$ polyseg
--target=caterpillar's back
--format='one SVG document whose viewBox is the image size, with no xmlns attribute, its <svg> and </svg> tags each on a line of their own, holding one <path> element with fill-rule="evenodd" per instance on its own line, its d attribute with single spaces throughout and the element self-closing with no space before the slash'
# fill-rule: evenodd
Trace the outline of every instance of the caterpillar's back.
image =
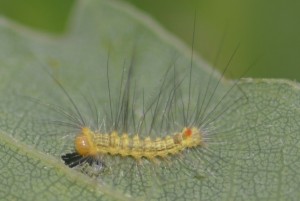
<svg viewBox="0 0 300 201">
<path fill-rule="evenodd" d="M 164 158 L 170 155 L 174 155 L 185 149 L 190 148 L 196 147 L 204 144 L 203 139 L 202 133 L 196 127 L 190 128 L 185 128 L 179 133 L 175 133 L 172 135 L 168 135 L 162 138 L 157 138 L 153 140 L 149 137 L 141 139 L 138 134 L 131 137 L 128 133 L 124 133 L 120 136 L 117 131 L 110 133 L 103 134 L 94 132 L 87 127 L 81 128 L 81 133 L 76 137 L 75 142 L 75 148 L 78 154 L 85 157 L 90 156 L 104 155 L 109 154 L 113 156 L 115 155 L 119 155 L 123 157 L 132 157 L 137 160 L 144 158 L 154 161 L 157 157 Z"/>
</svg>

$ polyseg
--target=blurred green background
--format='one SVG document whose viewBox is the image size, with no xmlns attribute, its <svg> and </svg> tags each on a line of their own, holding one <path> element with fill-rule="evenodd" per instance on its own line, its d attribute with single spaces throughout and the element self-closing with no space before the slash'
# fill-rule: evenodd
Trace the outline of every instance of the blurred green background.
<svg viewBox="0 0 300 201">
<path fill-rule="evenodd" d="M 249 77 L 287 78 L 300 80 L 300 1 L 286 0 L 288 1 L 278 0 L 271 1 L 251 0 L 164 0 L 127 0 L 128 2 L 145 11 L 165 27 L 191 46 L 192 40 L 194 17 L 195 10 L 197 14 L 195 42 L 195 49 L 201 56 L 211 63 L 220 68 L 224 67 L 233 53 L 235 48 L 240 44 L 238 51 L 230 67 L 229 76 L 237 77 L 245 72 L 245 69 L 259 58 L 259 60 L 246 76 Z M 75 0 L 0 0 L 0 14 L 6 16 L 35 29 L 53 34 L 62 34 L 67 28 L 68 20 L 71 14 L 72 9 L 76 2 Z M 219 49 L 221 53 L 216 63 L 216 56 Z M 224 36 L 223 44 L 221 41 Z"/>
</svg>

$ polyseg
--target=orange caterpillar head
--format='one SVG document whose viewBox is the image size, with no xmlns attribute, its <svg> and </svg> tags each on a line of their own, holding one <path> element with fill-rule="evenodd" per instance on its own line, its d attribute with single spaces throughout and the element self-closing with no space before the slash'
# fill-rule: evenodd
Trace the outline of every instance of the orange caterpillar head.
<svg viewBox="0 0 300 201">
<path fill-rule="evenodd" d="M 82 156 L 85 156 L 90 155 L 90 145 L 89 145 L 87 137 L 83 135 L 80 135 L 75 138 L 75 148 L 78 154 Z"/>
<path fill-rule="evenodd" d="M 86 127 L 83 127 L 81 130 L 80 136 L 79 134 L 75 139 L 75 148 L 78 154 L 82 156 L 90 156 L 95 154 L 96 152 L 94 147 L 92 143 L 90 131 L 90 129 Z"/>
</svg>

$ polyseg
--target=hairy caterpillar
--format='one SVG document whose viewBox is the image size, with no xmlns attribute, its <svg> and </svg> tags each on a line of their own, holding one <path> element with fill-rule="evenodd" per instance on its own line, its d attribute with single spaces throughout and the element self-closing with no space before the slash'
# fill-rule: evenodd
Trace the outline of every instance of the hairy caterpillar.
<svg viewBox="0 0 300 201">
<path fill-rule="evenodd" d="M 153 139 L 149 136 L 143 138 L 139 137 L 138 131 L 134 134 L 128 133 L 123 131 L 120 135 L 117 127 L 109 133 L 96 132 L 85 126 L 83 119 L 82 121 L 83 126 L 80 127 L 80 132 L 76 136 L 74 142 L 76 153 L 63 155 L 62 158 L 71 168 L 82 162 L 78 159 L 78 155 L 85 158 L 91 157 L 93 158 L 97 158 L 97 156 L 110 155 L 112 156 L 117 155 L 124 157 L 131 157 L 139 162 L 143 158 L 144 158 L 150 161 L 154 161 L 158 158 L 164 159 L 169 155 L 175 155 L 188 148 L 192 148 L 205 145 L 203 132 L 199 129 L 195 127 L 184 127 L 182 131 L 161 137 L 157 137 Z M 146 113 L 141 116 L 140 123 L 142 124 L 147 113 Z M 129 97 L 124 97 L 125 101 L 129 99 Z M 131 75 L 128 73 L 128 80 Z M 154 106 L 151 103 L 150 109 Z M 71 160 L 75 156 L 75 161 Z M 128 111 L 127 107 L 124 111 Z M 129 117 L 121 117 L 125 119 Z M 131 68 L 128 72 L 131 73 Z M 80 117 L 82 114 L 78 113 Z M 76 105 L 73 106 L 77 109 Z M 126 91 L 129 88 L 125 88 Z M 127 115 L 125 113 L 121 115 Z"/>
<path fill-rule="evenodd" d="M 169 66 L 162 75 L 156 75 L 156 87 L 153 91 L 144 89 L 147 83 L 142 84 L 141 80 L 147 80 L 147 71 L 139 69 L 135 61 L 136 52 L 132 51 L 132 58 L 129 63 L 124 58 L 124 66 L 120 76 L 110 76 L 109 70 L 115 70 L 107 63 L 106 68 L 106 90 L 98 91 L 93 89 L 97 93 L 105 94 L 107 98 L 98 103 L 98 99 L 94 100 L 84 94 L 85 101 L 81 106 L 75 97 L 65 87 L 56 76 L 52 76 L 54 81 L 59 85 L 64 96 L 68 100 L 68 105 L 50 106 L 58 118 L 51 117 L 50 122 L 60 126 L 61 132 L 55 132 L 56 135 L 60 135 L 62 144 L 66 144 L 60 153 L 63 162 L 71 168 L 75 168 L 89 175 L 95 176 L 103 183 L 113 185 L 124 186 L 123 191 L 134 195 L 148 194 L 156 186 L 163 186 L 164 182 L 171 183 L 178 180 L 186 181 L 190 178 L 196 179 L 213 175 L 224 167 L 223 156 L 214 150 L 214 144 L 226 144 L 232 134 L 237 130 L 237 126 L 232 126 L 236 122 L 229 122 L 226 118 L 236 113 L 246 100 L 245 94 L 237 87 L 237 81 L 226 86 L 220 85 L 224 74 L 227 70 L 232 58 L 231 58 L 221 75 L 217 76 L 213 70 L 209 76 L 203 76 L 200 69 L 196 68 L 192 62 L 188 67 L 172 61 Z M 115 68 L 117 72 L 121 72 L 120 68 Z M 93 82 L 97 82 L 97 79 L 89 79 Z M 135 190 L 144 186 L 141 191 Z M 105 71 L 100 69 L 103 76 Z"/>
<path fill-rule="evenodd" d="M 97 156 L 95 155 L 100 154 L 120 155 L 124 157 L 129 156 L 133 157 L 134 159 L 139 160 L 143 157 L 153 161 L 156 157 L 160 157 L 164 158 L 169 154 L 173 155 L 187 148 L 195 147 L 201 145 L 203 141 L 200 131 L 196 127 L 190 128 L 184 128 L 182 132 L 174 134 L 173 136 L 166 136 L 162 139 L 157 137 L 154 141 L 149 137 L 142 139 L 137 135 L 133 136 L 131 140 L 127 133 L 123 133 L 120 137 L 116 130 L 109 134 L 96 133 L 91 130 L 87 127 L 82 127 L 80 135 L 76 136 L 75 143 L 75 148 L 78 154 L 82 156 Z"/>
<path fill-rule="evenodd" d="M 117 103 L 117 107 L 112 106 L 114 102 L 112 98 L 108 71 L 109 69 L 107 64 L 107 77 L 109 104 L 109 111 L 104 111 L 109 117 L 104 118 L 105 124 L 109 124 L 108 129 L 101 128 L 98 115 L 94 124 L 97 129 L 88 126 L 85 119 L 80 111 L 74 101 L 61 84 L 54 78 L 65 94 L 68 98 L 74 110 L 72 113 L 61 108 L 58 109 L 59 113 L 67 118 L 67 122 L 60 122 L 60 125 L 76 127 L 76 131 L 74 140 L 74 148 L 75 152 L 65 154 L 61 156 L 67 166 L 74 167 L 87 163 L 91 166 L 95 161 L 102 166 L 107 166 L 106 162 L 109 157 L 133 158 L 140 165 L 144 159 L 155 163 L 162 161 L 168 161 L 176 155 L 181 155 L 189 149 L 205 148 L 208 144 L 207 142 L 213 134 L 207 128 L 212 122 L 220 117 L 230 109 L 239 106 L 245 96 L 240 96 L 232 103 L 228 106 L 220 110 L 218 107 L 228 92 L 219 101 L 215 106 L 209 109 L 209 104 L 215 92 L 208 92 L 211 86 L 207 86 L 207 91 L 205 91 L 203 100 L 200 101 L 201 97 L 201 91 L 194 96 L 191 83 L 193 67 L 188 68 L 188 73 L 180 77 L 174 66 L 168 68 L 162 79 L 158 92 L 146 107 L 143 93 L 142 96 L 142 113 L 138 115 L 136 106 L 138 101 L 136 88 L 132 91 L 131 81 L 133 72 L 133 66 L 129 67 L 127 76 L 124 75 L 127 70 L 123 69 Z M 185 98 L 181 94 L 183 89 L 189 91 L 189 97 Z M 89 104 L 90 110 L 97 111 L 97 106 Z M 190 99 L 197 96 L 197 101 L 192 104 Z M 216 90 L 219 83 L 211 89 Z M 146 124 L 147 120 L 151 122 L 148 126 Z M 183 83 L 188 84 L 183 87 Z M 189 79 L 185 78 L 189 75 Z"/>
<path fill-rule="evenodd" d="M 215 174 L 217 168 L 223 165 L 222 159 L 209 149 L 215 143 L 226 143 L 229 134 L 233 133 L 229 124 L 215 125 L 218 120 L 234 112 L 245 103 L 246 97 L 234 83 L 220 95 L 216 96 L 216 90 L 223 90 L 219 83 L 222 76 L 215 83 L 210 81 L 211 77 L 206 80 L 207 87 L 204 91 L 198 90 L 198 86 L 201 81 L 194 72 L 193 66 L 181 69 L 171 64 L 162 76 L 154 92 L 146 98 L 142 87 L 138 88 L 135 84 L 139 76 L 132 59 L 128 71 L 124 66 L 120 79 L 113 79 L 121 81 L 112 84 L 109 74 L 109 67 L 107 63 L 107 104 L 99 108 L 93 99 L 88 99 L 85 108 L 79 107 L 75 101 L 60 82 L 54 76 L 53 78 L 60 87 L 70 103 L 69 107 L 65 107 L 50 105 L 51 110 L 58 114 L 58 119 L 50 120 L 50 125 L 54 123 L 64 128 L 71 128 L 66 130 L 69 147 L 62 152 L 61 157 L 67 166 L 78 169 L 84 173 L 97 178 L 103 183 L 111 185 L 125 185 L 129 182 L 134 188 L 142 185 L 152 187 L 133 194 L 138 196 L 148 194 L 155 185 L 152 182 L 162 185 L 164 181 L 173 180 L 171 175 L 176 174 L 176 179 L 199 178 L 207 174 Z M 211 164 L 217 156 L 219 165 L 215 165 L 215 170 Z M 124 192 L 133 193 L 132 189 L 124 189 Z M 235 92 L 240 95 L 231 97 L 231 92 Z M 182 96 L 183 91 L 188 92 L 189 96 Z"/>
</svg>

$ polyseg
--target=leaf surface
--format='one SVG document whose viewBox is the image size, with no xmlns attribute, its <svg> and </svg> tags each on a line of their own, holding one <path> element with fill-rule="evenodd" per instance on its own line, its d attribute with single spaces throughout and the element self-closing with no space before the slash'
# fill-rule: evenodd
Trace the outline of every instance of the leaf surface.
<svg viewBox="0 0 300 201">
<path fill-rule="evenodd" d="M 223 79 L 218 86 L 219 76 L 211 76 L 213 71 L 199 58 L 195 58 L 192 84 L 194 88 L 204 91 L 211 86 L 216 86 L 216 92 L 211 87 L 209 94 L 213 94 L 210 105 L 225 109 L 226 113 L 216 113 L 210 117 L 219 135 L 213 135 L 218 143 L 208 145 L 207 151 L 186 153 L 177 163 L 163 166 L 170 170 L 162 176 L 161 169 L 157 168 L 158 172 L 133 166 L 121 159 L 113 162 L 111 173 L 94 178 L 67 167 L 60 158 L 61 154 L 71 151 L 65 141 L 71 146 L 70 134 L 54 124 L 47 124 L 40 120 L 57 118 L 55 111 L 49 111 L 47 104 L 60 106 L 68 109 L 72 108 L 67 97 L 51 77 L 48 71 L 62 84 L 80 109 L 87 108 L 85 99 L 96 97 L 98 108 L 109 107 L 108 101 L 106 67 L 109 53 L 110 82 L 112 90 L 118 89 L 123 66 L 129 66 L 133 55 L 135 70 L 133 77 L 139 87 L 144 89 L 146 99 L 151 99 L 157 90 L 163 74 L 169 66 L 175 65 L 179 67 L 178 76 L 185 71 L 181 70 L 189 66 L 191 53 L 187 48 L 147 17 L 125 4 L 114 2 L 90 0 L 78 2 L 71 19 L 69 31 L 62 36 L 51 36 L 31 31 L 2 18 L 0 25 L 0 77 L 0 102 L 0 161 L 1 171 L 0 198 L 7 200 L 143 200 L 297 200 L 300 196 L 298 189 L 300 188 L 299 131 L 299 84 L 290 81 L 255 79 L 241 79 L 237 85 L 247 97 L 246 103 L 236 108 L 229 102 L 242 94 L 232 91 L 230 83 Z M 199 165 L 196 169 L 209 174 L 190 175 L 189 168 L 179 164 L 180 160 L 188 167 Z M 188 90 L 183 90 L 182 97 L 188 97 Z M 160 167 L 153 164 L 146 164 L 146 167 Z M 104 119 L 106 114 L 101 113 L 100 119 Z M 39 101 L 29 101 L 28 96 Z"/>
</svg>

